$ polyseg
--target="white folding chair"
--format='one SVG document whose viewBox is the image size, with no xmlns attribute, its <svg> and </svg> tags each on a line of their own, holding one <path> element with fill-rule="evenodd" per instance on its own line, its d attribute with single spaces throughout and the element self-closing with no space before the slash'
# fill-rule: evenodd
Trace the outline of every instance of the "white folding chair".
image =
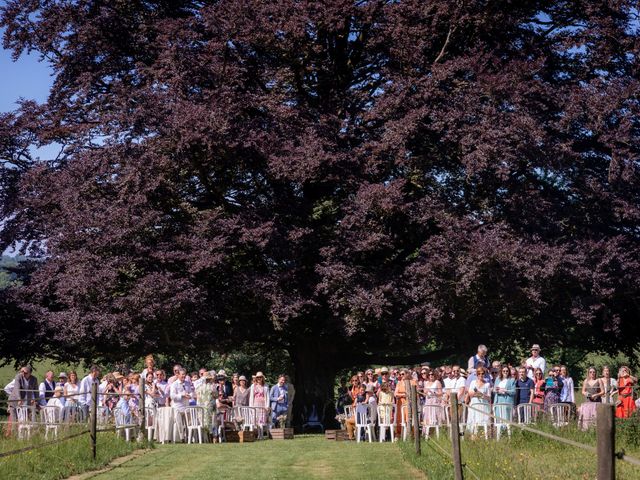
<svg viewBox="0 0 640 480">
<path fill-rule="evenodd" d="M 467 410 L 466 415 L 465 429 L 471 432 L 472 435 L 477 435 L 480 428 L 483 428 L 485 439 L 488 440 L 491 421 L 490 413 L 491 409 L 489 404 L 475 404 L 473 405 L 465 405 L 465 409 Z M 478 410 L 486 410 L 486 414 L 483 417 L 483 422 L 476 421 L 476 415 L 481 414 Z"/>
<path fill-rule="evenodd" d="M 97 409 L 97 425 L 99 426 L 103 426 L 103 427 L 109 424 L 111 413 L 108 407 L 106 406 L 98 406 Z"/>
<path fill-rule="evenodd" d="M 147 438 L 150 443 L 153 438 L 155 433 L 157 408 L 154 405 L 153 407 L 149 407 L 145 409 L 145 414 L 147 434 Z"/>
<path fill-rule="evenodd" d="M 130 441 L 132 436 L 135 440 L 136 436 L 137 425 L 132 422 L 131 414 L 123 412 L 121 408 L 115 408 L 113 412 L 115 421 L 115 426 L 116 432 L 123 432 L 125 436 L 126 442 Z"/>
<path fill-rule="evenodd" d="M 393 420 L 393 410 L 394 406 L 390 404 L 386 404 L 384 405 L 378 405 L 377 409 L 377 413 L 379 430 L 379 441 L 381 442 L 385 441 L 387 428 L 389 429 L 390 433 L 391 441 L 394 442 L 395 428 Z"/>
<path fill-rule="evenodd" d="M 350 418 L 354 416 L 353 406 L 345 406 L 344 409 L 344 413 L 346 416 L 346 418 Z"/>
<path fill-rule="evenodd" d="M 552 425 L 558 428 L 569 425 L 570 411 L 570 405 L 565 403 L 557 403 L 549 405 L 549 414 L 551 418 Z"/>
<path fill-rule="evenodd" d="M 257 427 L 256 422 L 256 412 L 255 408 L 246 406 L 238 407 L 235 414 L 234 413 L 235 418 L 242 418 L 242 430 L 248 430 L 253 432 Z"/>
<path fill-rule="evenodd" d="M 506 429 L 509 437 L 511 437 L 511 433 L 510 424 L 513 417 L 513 405 L 508 403 L 498 403 L 493 405 L 494 425 L 496 429 L 496 436 L 497 440 L 499 440 L 503 429 Z"/>
<path fill-rule="evenodd" d="M 35 421 L 35 408 L 30 406 L 15 406 L 18 428 L 18 439 L 29 439 L 31 435 L 31 431 L 36 427 Z"/>
<path fill-rule="evenodd" d="M 402 431 L 401 429 L 401 434 L 403 441 L 407 440 L 409 432 L 411 428 L 410 421 L 408 413 L 408 405 L 401 405 L 400 419 L 401 425 Z"/>
<path fill-rule="evenodd" d="M 446 425 L 446 419 L 445 408 L 440 405 L 425 404 L 422 409 L 423 424 L 423 432 L 425 439 L 428 439 L 432 428 L 435 430 L 437 439 L 439 436 L 440 426 Z"/>
<path fill-rule="evenodd" d="M 359 443 L 363 429 L 368 438 L 370 444 L 373 439 L 373 424 L 371 420 L 371 415 L 370 408 L 368 404 L 358 404 L 356 407 L 356 413 L 355 411 L 356 419 L 356 439 Z"/>
<path fill-rule="evenodd" d="M 58 437 L 58 433 L 61 415 L 61 408 L 56 406 L 43 406 L 40 411 L 42 422 L 45 426 L 45 439 L 48 439 L 49 430 L 53 432 L 53 437 L 54 439 Z"/>
<path fill-rule="evenodd" d="M 517 423 L 527 425 L 535 423 L 540 407 L 538 404 L 530 403 L 525 403 L 523 404 L 519 404 L 516 408 Z"/>
<path fill-rule="evenodd" d="M 198 439 L 198 443 L 202 444 L 204 425 L 204 417 L 205 411 L 203 407 L 187 407 L 184 411 L 184 415 L 187 431 L 187 439 L 189 444 L 190 444 L 195 433 L 197 432 Z"/>
</svg>

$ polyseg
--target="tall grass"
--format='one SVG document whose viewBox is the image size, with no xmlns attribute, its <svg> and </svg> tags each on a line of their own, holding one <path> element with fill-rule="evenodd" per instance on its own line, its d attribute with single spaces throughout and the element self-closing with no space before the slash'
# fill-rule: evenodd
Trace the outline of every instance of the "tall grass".
<svg viewBox="0 0 640 480">
<path fill-rule="evenodd" d="M 53 445 L 46 446 L 0 459 L 0 479 L 5 480 L 32 480 L 55 480 L 65 478 L 71 475 L 99 468 L 107 464 L 114 458 L 125 455 L 133 451 L 136 447 L 135 443 L 126 442 L 113 432 L 100 432 L 97 438 L 97 459 L 93 461 L 89 434 L 82 435 Z M 3 434 L 0 443 L 0 452 L 7 452 L 46 442 L 41 434 L 36 434 L 27 440 L 18 440 L 13 437 L 6 438 Z M 60 438 L 83 431 L 87 426 L 76 426 L 60 432 Z"/>
<path fill-rule="evenodd" d="M 489 478 L 497 480 L 518 479 L 568 480 L 573 479 L 588 480 L 596 478 L 597 459 L 595 454 L 512 427 L 512 438 L 503 438 L 499 441 L 479 439 L 475 440 L 465 439 L 461 441 L 462 460 L 464 464 L 482 479 Z M 450 459 L 451 443 L 448 432 L 444 429 L 439 440 L 433 438 L 422 442 L 422 456 L 417 456 L 412 442 L 401 443 L 400 448 L 405 459 L 427 474 L 428 478 L 453 479 L 453 465 Z M 624 449 L 628 455 L 640 457 L 639 441 L 635 428 L 640 422 L 636 419 L 618 425 L 616 437 L 616 450 Z M 572 425 L 559 429 L 543 423 L 535 426 L 537 429 L 592 446 L 596 445 L 595 431 L 591 430 L 585 432 Z M 640 476 L 640 468 L 617 460 L 617 478 L 623 480 L 637 480 Z M 474 478 L 466 468 L 465 478 Z"/>
</svg>

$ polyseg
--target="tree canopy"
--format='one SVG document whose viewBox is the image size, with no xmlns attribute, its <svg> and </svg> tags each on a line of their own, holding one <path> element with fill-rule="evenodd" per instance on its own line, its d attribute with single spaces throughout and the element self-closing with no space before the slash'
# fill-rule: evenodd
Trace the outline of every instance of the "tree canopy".
<svg viewBox="0 0 640 480">
<path fill-rule="evenodd" d="M 1 249 L 13 242 L 44 259 L 25 285 L 12 290 L 12 298 L 56 355 L 103 357 L 134 355 L 151 351 L 228 351 L 248 340 L 290 352 L 298 382 L 309 387 L 344 366 L 469 351 L 479 340 L 507 353 L 521 341 L 627 351 L 637 345 L 640 290 L 640 115 L 639 100 L 640 36 L 636 1 L 366 1 L 12 0 L 2 8 L 3 45 L 17 55 L 35 50 L 51 63 L 56 79 L 45 104 L 23 101 L 19 109 L 0 116 Z M 56 159 L 34 159 L 28 147 L 54 143 L 63 147 Z"/>
</svg>

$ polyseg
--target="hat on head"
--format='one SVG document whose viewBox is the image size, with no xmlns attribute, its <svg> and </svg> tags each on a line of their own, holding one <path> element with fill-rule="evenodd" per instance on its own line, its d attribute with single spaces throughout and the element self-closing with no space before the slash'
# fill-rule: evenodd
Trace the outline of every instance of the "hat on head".
<svg viewBox="0 0 640 480">
<path fill-rule="evenodd" d="M 238 380 L 239 381 L 247 381 L 247 378 L 243 375 L 241 375 Z"/>
<path fill-rule="evenodd" d="M 260 371 L 258 371 L 255 376 L 256 378 L 261 377 L 265 378 L 264 377 L 264 374 Z"/>
<path fill-rule="evenodd" d="M 386 367 L 382 367 L 380 370 L 381 373 L 389 373 L 389 369 Z"/>
<path fill-rule="evenodd" d="M 541 350 L 540 345 L 538 344 L 533 344 L 531 348 L 531 350 Z"/>
<path fill-rule="evenodd" d="M 217 374 L 218 376 L 222 376 L 226 377 L 226 373 L 225 370 L 221 369 L 222 370 L 219 370 Z"/>
<path fill-rule="evenodd" d="M 122 378 L 123 378 L 123 376 L 120 372 L 116 371 L 117 372 L 113 372 L 113 374 L 112 374 L 115 379 L 118 380 Z"/>
<path fill-rule="evenodd" d="M 67 374 L 65 372 L 61 372 L 58 377 L 61 378 L 68 378 Z"/>
</svg>

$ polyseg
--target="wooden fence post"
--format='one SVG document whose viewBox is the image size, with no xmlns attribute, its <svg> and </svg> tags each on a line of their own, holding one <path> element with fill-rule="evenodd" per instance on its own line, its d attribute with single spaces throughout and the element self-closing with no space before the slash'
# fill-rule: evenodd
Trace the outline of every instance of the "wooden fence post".
<svg viewBox="0 0 640 480">
<path fill-rule="evenodd" d="M 419 407 L 418 400 L 417 389 L 416 385 L 411 385 L 411 406 L 413 430 L 414 440 L 416 452 L 417 455 L 421 455 L 421 441 L 419 419 Z"/>
<path fill-rule="evenodd" d="M 615 426 L 614 405 L 601 403 L 597 405 L 597 480 L 615 480 Z"/>
<path fill-rule="evenodd" d="M 98 393 L 98 383 L 94 381 L 91 385 L 91 401 L 90 424 L 90 433 L 92 453 L 92 457 L 94 461 L 96 460 L 97 448 L 97 415 Z"/>
<path fill-rule="evenodd" d="M 147 438 L 146 416 L 145 401 L 145 393 L 146 380 L 140 377 L 139 390 L 140 396 L 139 400 L 140 410 L 141 432 L 143 439 Z"/>
<path fill-rule="evenodd" d="M 451 422 L 452 455 L 454 470 L 454 476 L 455 480 L 464 480 L 462 465 L 460 443 L 459 418 L 458 405 L 458 397 L 456 392 L 452 392 L 450 396 Z"/>
</svg>

